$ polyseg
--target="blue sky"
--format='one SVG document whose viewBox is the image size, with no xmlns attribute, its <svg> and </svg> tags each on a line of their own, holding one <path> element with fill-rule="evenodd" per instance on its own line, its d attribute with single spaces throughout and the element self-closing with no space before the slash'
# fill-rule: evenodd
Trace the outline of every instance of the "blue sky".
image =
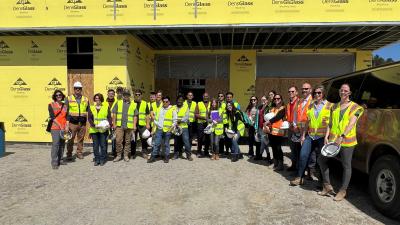
<svg viewBox="0 0 400 225">
<path fill-rule="evenodd" d="M 400 42 L 398 42 L 393 44 L 392 44 L 385 47 L 379 49 L 373 52 L 374 55 L 378 55 L 386 59 L 388 58 L 392 58 L 395 61 L 400 61 Z"/>
</svg>

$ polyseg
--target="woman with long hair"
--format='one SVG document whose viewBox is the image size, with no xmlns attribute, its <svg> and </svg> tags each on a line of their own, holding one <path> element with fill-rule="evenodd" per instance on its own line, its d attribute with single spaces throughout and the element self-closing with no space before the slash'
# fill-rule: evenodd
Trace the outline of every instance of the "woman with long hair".
<svg viewBox="0 0 400 225">
<path fill-rule="evenodd" d="M 64 103 L 65 96 L 61 90 L 55 90 L 52 96 L 53 101 L 48 105 L 49 116 L 52 121 L 51 131 L 50 131 L 52 138 L 51 160 L 51 164 L 53 169 L 58 169 L 60 165 L 65 165 L 66 163 L 62 159 L 64 153 L 65 145 L 65 141 L 60 132 L 65 130 L 66 123 L 67 109 Z"/>
<path fill-rule="evenodd" d="M 223 108 L 219 107 L 218 100 L 214 98 L 211 101 L 210 111 L 208 112 L 208 116 L 207 116 L 209 124 L 213 124 L 213 131 L 211 134 L 211 147 L 212 155 L 211 160 L 219 160 L 219 144 L 222 137 L 223 139 L 223 131 L 224 133 L 223 126 L 223 119 L 222 121 L 223 115 Z"/>
<path fill-rule="evenodd" d="M 252 125 L 248 126 L 248 141 L 249 149 L 248 156 L 251 158 L 255 157 L 254 156 L 254 144 L 256 147 L 256 158 L 259 159 L 260 151 L 260 142 L 256 142 L 255 140 L 255 136 L 257 132 L 255 128 L 257 120 L 257 114 L 258 108 L 257 110 L 258 98 L 255 96 L 251 96 L 247 107 L 245 112 L 250 120 Z"/>
<path fill-rule="evenodd" d="M 284 131 L 281 127 L 283 122 L 283 119 L 285 115 L 285 107 L 283 103 L 282 97 L 279 93 L 274 96 L 274 105 L 269 112 L 274 114 L 275 116 L 265 123 L 268 127 L 269 133 L 268 135 L 271 147 L 273 151 L 274 164 L 273 168 L 277 171 L 281 171 L 284 169 L 283 158 L 283 153 L 281 145 L 283 141 Z"/>
<path fill-rule="evenodd" d="M 232 102 L 228 102 L 226 106 L 226 111 L 228 122 L 228 127 L 225 132 L 233 131 L 234 133 L 233 137 L 231 138 L 232 142 L 232 144 L 231 161 L 234 162 L 238 161 L 240 157 L 240 149 L 238 143 L 240 136 L 244 135 L 245 126 L 243 122 L 243 118 L 239 110 L 237 110 L 235 106 Z"/>
<path fill-rule="evenodd" d="M 259 155 L 256 154 L 255 160 L 261 160 L 264 150 L 266 151 L 267 155 L 267 164 L 271 164 L 273 162 L 272 161 L 269 150 L 268 145 L 269 144 L 268 135 L 263 132 L 264 116 L 268 113 L 270 109 L 268 105 L 269 105 L 269 101 L 266 95 L 265 95 L 261 97 L 261 104 L 259 104 L 256 117 L 257 119 L 256 124 L 255 122 L 255 127 L 257 131 L 257 136 L 260 141 L 260 148 Z"/>
</svg>

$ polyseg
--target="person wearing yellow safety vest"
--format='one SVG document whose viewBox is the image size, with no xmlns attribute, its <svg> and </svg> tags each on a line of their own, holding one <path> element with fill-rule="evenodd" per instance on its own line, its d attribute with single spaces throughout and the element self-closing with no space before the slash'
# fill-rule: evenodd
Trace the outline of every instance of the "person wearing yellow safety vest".
<svg viewBox="0 0 400 225">
<path fill-rule="evenodd" d="M 204 129 L 208 126 L 207 119 L 207 115 L 210 109 L 209 95 L 206 91 L 203 95 L 203 101 L 198 102 L 195 112 L 195 114 L 197 121 L 197 137 L 198 141 L 197 148 L 197 157 L 210 157 L 209 153 L 210 141 L 210 135 L 204 133 Z M 202 148 L 204 144 L 204 155 L 202 152 Z"/>
<path fill-rule="evenodd" d="M 184 103 L 185 104 L 188 106 L 189 112 L 189 120 L 188 124 L 189 136 L 189 141 L 191 146 L 192 146 L 192 142 L 194 135 L 194 134 L 196 131 L 196 121 L 195 112 L 197 105 L 198 104 L 194 101 L 193 100 L 194 96 L 192 91 L 189 91 L 186 96 L 186 99 Z"/>
<path fill-rule="evenodd" d="M 152 116 L 151 118 L 151 116 L 152 106 L 155 101 L 156 103 L 156 92 L 152 91 L 153 92 L 150 92 L 149 98 L 149 102 L 147 102 L 147 106 L 150 112 L 149 118 L 150 120 L 151 121 Z M 153 122 L 151 122 L 150 123 L 150 131 L 152 131 L 152 129 L 154 126 Z"/>
<path fill-rule="evenodd" d="M 109 109 L 108 104 L 103 104 L 104 98 L 102 94 L 98 93 L 99 94 L 95 94 L 93 98 L 94 104 L 90 106 L 90 110 L 88 112 L 88 121 L 90 125 L 89 134 L 93 142 L 94 166 L 98 166 L 99 165 L 104 166 L 107 160 L 107 154 L 106 149 L 108 132 L 108 128 L 106 129 L 99 127 L 100 123 L 105 120 L 108 121 L 108 125 L 112 124 L 111 118 L 111 114 Z"/>
<path fill-rule="evenodd" d="M 364 110 L 361 106 L 350 100 L 351 91 L 349 84 L 343 84 L 339 90 L 340 102 L 333 105 L 330 112 L 330 121 L 325 136 L 324 143 L 333 142 L 341 146 L 339 154 L 340 154 L 340 161 L 342 162 L 343 170 L 342 185 L 339 191 L 334 198 L 335 201 L 340 201 L 345 198 L 348 186 L 351 178 L 352 168 L 351 163 L 354 149 L 357 144 L 356 132 L 357 122 Z M 330 158 L 320 155 L 318 162 L 321 169 L 323 181 L 323 190 L 317 194 L 324 196 L 330 195 L 334 193 L 333 187 L 331 186 L 329 176 L 329 168 L 327 164 Z"/>
<path fill-rule="evenodd" d="M 310 160 L 311 154 L 314 150 L 317 158 L 319 156 L 322 148 L 324 144 L 324 139 L 328 125 L 330 116 L 330 111 L 333 104 L 329 102 L 325 99 L 325 89 L 322 85 L 316 87 L 314 93 L 314 100 L 309 106 L 307 113 L 307 121 L 305 125 L 304 129 L 301 135 L 301 146 L 300 155 L 298 163 L 298 167 L 297 176 L 289 182 L 293 186 L 300 185 L 304 183 L 303 178 L 307 165 Z M 318 165 L 316 165 L 316 171 L 320 175 Z"/>
<path fill-rule="evenodd" d="M 108 102 L 109 109 L 111 112 L 117 102 L 119 101 L 117 100 L 122 100 L 122 96 L 123 88 L 121 87 L 117 87 L 116 92 L 112 89 L 111 88 L 108 92 L 107 102 Z M 115 157 L 116 155 L 116 141 L 114 138 L 111 142 L 112 152 L 112 156 Z M 109 125 L 111 125 L 110 132 L 114 132 L 112 124 Z M 117 94 L 117 96 L 115 99 L 115 94 Z M 112 123 L 114 121 L 113 117 L 112 119 Z M 108 150 L 108 143 L 106 147 Z M 112 117 L 112 114 L 111 115 Z"/>
<path fill-rule="evenodd" d="M 137 105 L 137 110 L 139 114 L 138 117 L 138 124 L 137 129 L 135 132 L 135 137 L 131 144 L 131 153 L 133 158 L 135 157 L 136 147 L 137 146 L 138 134 L 139 134 L 141 138 L 142 150 L 142 157 L 146 159 L 147 159 L 147 148 L 148 146 L 147 141 L 147 137 L 145 140 L 142 136 L 143 132 L 147 129 L 148 131 L 152 131 L 150 129 L 150 110 L 146 101 L 142 100 L 142 92 L 140 89 L 136 89 L 134 97 L 134 100 Z"/>
<path fill-rule="evenodd" d="M 182 130 L 182 134 L 179 136 L 175 136 L 174 139 L 174 159 L 178 159 L 179 156 L 182 157 L 182 150 L 183 144 L 185 148 L 186 158 L 187 160 L 192 161 L 193 159 L 191 156 L 191 144 L 189 140 L 189 133 L 188 126 L 190 115 L 189 109 L 188 105 L 184 104 L 184 99 L 183 95 L 179 95 L 177 98 L 175 109 L 177 114 L 177 126 L 179 126 Z"/>
<path fill-rule="evenodd" d="M 282 100 L 282 96 L 279 94 L 275 94 L 274 99 L 274 106 L 270 109 L 270 113 L 274 113 L 274 117 L 264 123 L 268 128 L 268 135 L 273 154 L 273 160 L 274 166 L 273 168 L 277 171 L 281 171 L 284 169 L 283 158 L 283 154 L 282 147 L 283 137 L 285 133 L 281 127 L 283 123 L 283 119 L 285 116 L 285 107 Z"/>
<path fill-rule="evenodd" d="M 235 133 L 233 137 L 229 139 L 231 139 L 231 150 L 232 148 L 231 157 L 231 161 L 234 162 L 238 161 L 240 157 L 240 150 L 238 142 L 239 142 L 240 137 L 244 135 L 245 127 L 243 120 L 242 113 L 241 115 L 240 110 L 236 109 L 235 105 L 231 102 L 226 103 L 226 111 L 228 123 L 228 127 L 224 129 L 226 133 L 229 129 Z"/>
<path fill-rule="evenodd" d="M 219 108 L 223 113 L 221 119 L 222 117 L 222 123 L 225 129 L 227 127 L 226 110 L 225 96 L 223 92 L 219 90 L 218 95 L 218 100 L 217 98 Z M 219 150 L 220 154 L 222 154 L 224 153 L 225 139 L 227 139 L 225 132 L 223 135 L 225 135 L 219 141 Z M 228 155 L 229 146 L 226 146 L 227 151 L 226 155 Z"/>
<path fill-rule="evenodd" d="M 163 98 L 162 91 L 158 90 L 155 96 L 156 97 L 155 101 L 151 103 L 150 112 L 150 117 L 153 122 L 155 119 L 155 117 L 160 108 L 162 108 L 163 104 L 162 99 Z M 154 126 L 152 130 L 155 131 L 156 127 L 153 123 L 152 126 Z"/>
<path fill-rule="evenodd" d="M 113 129 L 115 130 L 116 140 L 116 156 L 113 161 L 116 162 L 120 161 L 122 158 L 122 152 L 124 152 L 124 159 L 127 163 L 130 160 L 129 153 L 131 149 L 130 146 L 133 132 L 135 132 L 137 128 L 138 112 L 136 108 L 136 103 L 130 100 L 131 95 L 129 90 L 123 90 L 123 100 L 119 100 L 112 110 L 113 118 Z"/>
<path fill-rule="evenodd" d="M 68 141 L 67 146 L 67 160 L 69 161 L 73 160 L 72 156 L 74 141 L 75 137 L 77 137 L 77 158 L 83 159 L 83 143 L 86 131 L 87 113 L 89 109 L 89 102 L 88 98 L 82 95 L 82 84 L 79 82 L 75 82 L 73 86 L 74 86 L 74 94 L 68 97 L 65 103 L 67 110 L 67 123 L 65 129 L 67 131 L 71 130 L 72 138 Z"/>
<path fill-rule="evenodd" d="M 209 113 L 207 117 L 208 118 L 208 122 L 213 125 L 213 130 L 211 134 L 211 149 L 212 153 L 211 160 L 219 160 L 220 155 L 219 154 L 220 145 L 219 144 L 221 140 L 223 140 L 224 129 L 223 124 L 222 118 L 224 113 L 223 109 L 221 107 L 220 108 L 217 100 L 213 98 L 211 101 L 211 105 Z"/>
<path fill-rule="evenodd" d="M 225 95 L 225 101 L 223 105 L 220 107 L 223 107 L 225 112 L 225 113 L 223 116 L 223 121 L 224 127 L 225 129 L 228 125 L 228 123 L 226 111 L 226 107 L 227 103 L 231 103 L 234 104 L 235 108 L 239 111 L 241 107 L 240 107 L 239 103 L 233 100 L 234 95 L 232 92 L 228 91 Z M 226 134 L 225 133 L 224 139 L 225 151 L 225 155 L 229 155 L 229 150 L 231 147 L 232 146 L 231 139 L 226 136 Z M 241 158 L 241 155 L 240 156 Z"/>
<path fill-rule="evenodd" d="M 172 128 L 176 126 L 177 122 L 177 115 L 176 111 L 174 107 L 170 105 L 170 98 L 167 96 L 162 98 L 163 106 L 156 112 L 154 122 L 156 129 L 153 139 L 154 138 L 153 150 L 151 156 L 147 162 L 152 163 L 156 161 L 156 157 L 160 152 L 161 144 L 164 143 L 165 149 L 165 154 L 164 163 L 169 163 L 170 145 L 170 139 L 172 134 L 171 132 Z"/>
</svg>

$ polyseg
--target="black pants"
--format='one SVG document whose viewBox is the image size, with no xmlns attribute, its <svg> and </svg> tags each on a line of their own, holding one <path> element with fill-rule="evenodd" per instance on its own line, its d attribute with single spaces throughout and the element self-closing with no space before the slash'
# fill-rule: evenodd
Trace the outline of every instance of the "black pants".
<svg viewBox="0 0 400 225">
<path fill-rule="evenodd" d="M 133 157 L 136 152 L 137 142 L 139 134 L 141 137 L 141 135 L 145 130 L 146 129 L 145 126 L 138 126 L 136 131 L 135 132 L 135 138 L 134 142 L 132 139 L 131 144 L 131 154 Z M 148 148 L 147 141 L 145 139 L 141 139 L 142 149 L 142 153 L 146 153 L 147 155 L 147 146 Z"/>
<path fill-rule="evenodd" d="M 225 147 L 225 150 L 226 154 L 229 154 L 230 151 L 228 150 L 230 149 L 232 145 L 232 141 L 231 139 L 227 137 L 226 133 L 224 132 L 224 135 L 223 142 L 222 142 Z M 224 124 L 224 131 L 225 129 L 226 128 L 228 128 L 228 124 Z M 224 147 L 220 148 L 220 152 L 223 152 L 223 148 Z"/>
<path fill-rule="evenodd" d="M 205 134 L 204 132 L 204 128 L 207 127 L 207 123 L 197 123 L 198 129 L 197 128 L 198 132 L 197 134 L 198 140 L 198 144 L 197 153 L 200 154 L 203 146 L 204 144 L 204 154 L 207 155 L 209 154 L 210 140 L 210 135 Z"/>
<path fill-rule="evenodd" d="M 196 127 L 197 129 L 196 122 L 190 122 L 188 123 L 189 139 L 189 140 L 191 147 L 193 143 L 192 141 L 195 136 L 196 132 Z"/>
<path fill-rule="evenodd" d="M 274 135 L 268 134 L 269 139 L 271 148 L 272 148 L 273 153 L 273 157 L 274 159 L 279 161 L 283 161 L 283 153 L 281 145 L 282 145 L 283 137 Z"/>
<path fill-rule="evenodd" d="M 249 151 L 248 154 L 250 156 L 254 156 L 254 145 L 256 148 L 256 155 L 257 157 L 261 157 L 260 151 L 260 147 L 261 143 L 255 141 L 255 136 L 256 132 L 254 127 L 252 126 L 249 127 L 248 138 Z"/>
</svg>

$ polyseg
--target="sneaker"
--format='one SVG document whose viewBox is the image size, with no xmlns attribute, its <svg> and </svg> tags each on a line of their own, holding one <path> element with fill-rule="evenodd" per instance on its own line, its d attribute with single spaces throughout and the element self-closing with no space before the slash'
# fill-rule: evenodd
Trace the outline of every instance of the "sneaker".
<svg viewBox="0 0 400 225">
<path fill-rule="evenodd" d="M 66 160 L 61 160 L 59 164 L 60 165 L 67 165 L 67 164 Z"/>
<path fill-rule="evenodd" d="M 99 166 L 101 164 L 98 162 L 94 162 L 94 166 Z"/>
<path fill-rule="evenodd" d="M 55 165 L 54 166 L 53 164 L 52 169 L 55 170 L 59 169 L 59 166 Z"/>
<path fill-rule="evenodd" d="M 100 166 L 104 166 L 105 164 L 105 162 L 103 160 L 101 163 L 100 161 Z"/>
<path fill-rule="evenodd" d="M 125 156 L 124 159 L 125 162 L 129 162 L 130 160 L 131 159 L 127 156 Z"/>
<path fill-rule="evenodd" d="M 335 194 L 335 193 L 332 186 L 330 184 L 326 183 L 325 184 L 324 182 L 322 191 L 316 193 L 319 195 L 324 196 L 330 196 Z"/>
<path fill-rule="evenodd" d="M 121 160 L 121 158 L 122 157 L 118 156 L 114 158 L 113 162 L 117 162 Z"/>
<path fill-rule="evenodd" d="M 341 189 L 336 195 L 333 200 L 336 201 L 341 201 L 345 198 L 347 193 L 346 190 Z"/>
<path fill-rule="evenodd" d="M 147 163 L 152 163 L 156 162 L 156 161 L 155 157 L 151 156 L 147 161 Z"/>
<path fill-rule="evenodd" d="M 178 154 L 174 155 L 173 160 L 176 160 L 180 157 L 177 155 Z"/>
<path fill-rule="evenodd" d="M 165 163 L 169 163 L 169 157 L 165 157 L 164 162 Z"/>
<path fill-rule="evenodd" d="M 147 159 L 148 159 L 148 155 L 146 153 L 142 153 L 142 158 Z"/>
<path fill-rule="evenodd" d="M 293 186 L 303 185 L 304 183 L 303 184 L 303 179 L 300 177 L 295 177 L 294 179 L 290 181 L 290 185 Z"/>
<path fill-rule="evenodd" d="M 193 161 L 193 159 L 191 155 L 188 155 L 187 158 L 188 161 Z"/>
</svg>

